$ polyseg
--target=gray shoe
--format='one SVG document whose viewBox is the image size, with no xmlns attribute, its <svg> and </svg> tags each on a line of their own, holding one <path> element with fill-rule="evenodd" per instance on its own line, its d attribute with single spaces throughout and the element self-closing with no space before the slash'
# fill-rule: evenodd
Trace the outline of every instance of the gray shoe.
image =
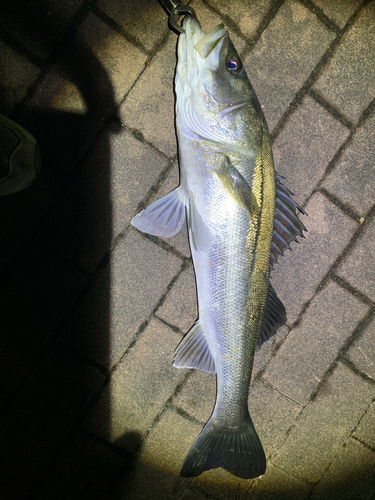
<svg viewBox="0 0 375 500">
<path fill-rule="evenodd" d="M 33 183 L 40 171 L 40 151 L 35 139 L 29 132 L 15 122 L 0 114 L 0 196 L 8 195 L 16 193 L 28 187 Z"/>
</svg>

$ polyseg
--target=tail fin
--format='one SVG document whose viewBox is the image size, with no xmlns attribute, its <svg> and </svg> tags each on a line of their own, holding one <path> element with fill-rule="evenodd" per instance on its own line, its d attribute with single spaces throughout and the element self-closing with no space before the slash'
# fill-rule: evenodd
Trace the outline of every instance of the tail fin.
<svg viewBox="0 0 375 500">
<path fill-rule="evenodd" d="M 220 427 L 216 425 L 214 416 L 209 420 L 193 444 L 186 457 L 183 463 L 180 475 L 184 477 L 197 476 L 207 470 L 222 467 L 238 477 L 248 479 L 257 477 L 265 473 L 266 467 L 266 458 L 262 445 L 253 425 L 249 413 L 242 425 L 237 429 L 226 427 Z"/>
</svg>

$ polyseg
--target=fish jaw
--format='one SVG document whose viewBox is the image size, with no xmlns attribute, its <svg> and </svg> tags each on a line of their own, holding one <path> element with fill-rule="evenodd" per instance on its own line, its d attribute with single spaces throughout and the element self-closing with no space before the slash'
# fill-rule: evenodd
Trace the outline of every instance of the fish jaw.
<svg viewBox="0 0 375 500">
<path fill-rule="evenodd" d="M 209 124 L 209 120 L 214 120 L 216 116 L 212 112 L 212 100 L 207 92 L 205 81 L 208 71 L 217 70 L 221 46 L 227 32 L 222 28 L 216 27 L 207 35 L 202 31 L 199 21 L 191 16 L 187 16 L 184 20 L 183 26 L 186 32 L 180 35 L 178 43 L 178 58 L 175 82 L 176 100 L 176 113 L 177 119 L 180 123 L 180 128 L 184 128 L 190 136 L 204 140 L 210 139 L 218 142 L 225 139 L 213 131 Z"/>
<path fill-rule="evenodd" d="M 203 31 L 198 20 L 191 16 L 186 16 L 183 25 L 186 33 L 180 35 L 178 45 L 178 57 L 176 79 L 179 79 L 183 85 L 187 85 L 188 89 L 192 92 L 197 90 L 202 77 L 201 73 L 205 67 L 214 70 L 218 68 L 220 52 L 223 40 L 227 36 L 227 32 L 224 28 L 223 24 L 216 26 L 207 36 Z"/>
</svg>

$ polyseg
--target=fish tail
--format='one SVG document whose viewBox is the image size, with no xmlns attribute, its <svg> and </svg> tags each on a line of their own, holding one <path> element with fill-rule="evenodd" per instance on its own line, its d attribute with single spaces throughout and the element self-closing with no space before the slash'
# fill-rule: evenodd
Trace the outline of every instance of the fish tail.
<svg viewBox="0 0 375 500">
<path fill-rule="evenodd" d="M 264 474 L 266 467 L 266 459 L 264 451 L 249 414 L 248 413 L 241 426 L 234 428 L 224 427 L 216 423 L 214 414 L 207 423 L 193 444 L 184 460 L 180 474 L 182 477 L 198 476 L 204 471 L 220 467 L 239 477 L 247 479 L 254 478 Z"/>
</svg>

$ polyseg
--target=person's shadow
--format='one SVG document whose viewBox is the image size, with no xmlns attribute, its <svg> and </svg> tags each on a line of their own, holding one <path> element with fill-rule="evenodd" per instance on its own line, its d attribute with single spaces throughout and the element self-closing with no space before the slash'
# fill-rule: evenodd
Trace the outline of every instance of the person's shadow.
<svg viewBox="0 0 375 500">
<path fill-rule="evenodd" d="M 69 36 L 86 13 L 84 8 L 78 9 L 68 24 L 61 4 L 54 7 L 41 0 L 4 2 L 0 7 L 0 42 L 10 47 L 7 60 L 0 58 L 0 74 L 9 69 L 9 54 L 32 61 L 41 68 L 38 81 L 32 81 L 27 99 L 14 106 L 5 97 L 12 94 L 0 83 L 0 113 L 7 114 L 12 107 L 11 117 L 31 132 L 39 143 L 42 161 L 40 178 L 28 189 L 14 195 L 0 198 L 0 290 L 1 294 L 0 361 L 0 468 L 1 498 L 29 498 L 35 494 L 41 498 L 107 498 L 114 482 L 132 468 L 132 454 L 113 445 L 113 450 L 80 426 L 80 421 L 108 377 L 106 362 L 109 358 L 110 266 L 108 256 L 112 241 L 111 162 L 111 136 L 122 131 L 116 115 L 115 91 L 107 72 L 84 36 Z M 96 277 L 104 268 L 100 295 L 93 295 L 76 319 L 71 321 Z M 72 109 L 59 109 L 53 89 L 61 90 L 61 85 L 66 86 Z M 100 343 L 102 366 L 97 366 L 81 353 L 96 351 Z M 133 432 L 129 438 L 137 449 L 141 437 Z M 77 349 L 70 346 L 72 331 Z M 92 335 L 93 319 L 99 318 Z M 72 10 L 72 1 L 65 7 Z M 46 66 L 49 72 L 43 81 Z"/>
</svg>

